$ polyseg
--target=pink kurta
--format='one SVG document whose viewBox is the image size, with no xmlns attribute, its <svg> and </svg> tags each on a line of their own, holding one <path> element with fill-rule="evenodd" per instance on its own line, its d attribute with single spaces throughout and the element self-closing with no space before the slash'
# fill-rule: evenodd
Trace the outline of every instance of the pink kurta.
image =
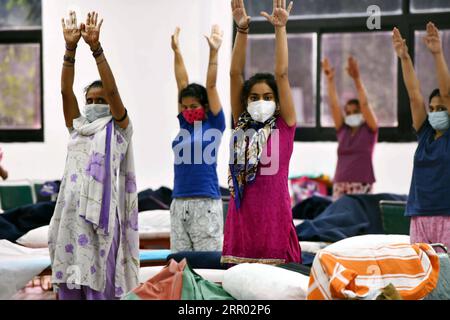
<svg viewBox="0 0 450 320">
<path fill-rule="evenodd" d="M 289 127 L 280 116 L 276 121 L 276 125 L 279 135 L 279 153 L 278 160 L 275 155 L 276 147 L 272 150 L 273 132 L 265 147 L 268 151 L 267 155 L 271 159 L 271 163 L 264 165 L 268 161 L 261 160 L 255 180 L 250 184 L 245 186 L 240 208 L 236 209 L 233 196 L 229 204 L 224 233 L 224 240 L 222 256 L 222 262 L 235 264 L 249 262 L 254 262 L 270 264 L 278 264 L 301 261 L 300 248 L 295 228 L 293 223 L 291 206 L 288 185 L 288 177 L 289 163 L 293 148 L 295 126 Z M 261 175 L 261 166 L 268 167 L 273 166 L 275 160 L 279 162 L 279 167 L 275 174 L 269 175 Z"/>
</svg>

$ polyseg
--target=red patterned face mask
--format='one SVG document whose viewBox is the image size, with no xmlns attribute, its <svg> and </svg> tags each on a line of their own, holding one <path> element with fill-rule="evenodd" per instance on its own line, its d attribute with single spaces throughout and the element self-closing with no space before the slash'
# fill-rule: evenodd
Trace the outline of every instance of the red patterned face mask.
<svg viewBox="0 0 450 320">
<path fill-rule="evenodd" d="M 181 112 L 186 121 L 190 124 L 194 124 L 195 121 L 203 121 L 205 118 L 205 111 L 203 107 L 198 107 L 200 108 L 192 109 L 187 109 Z"/>
</svg>

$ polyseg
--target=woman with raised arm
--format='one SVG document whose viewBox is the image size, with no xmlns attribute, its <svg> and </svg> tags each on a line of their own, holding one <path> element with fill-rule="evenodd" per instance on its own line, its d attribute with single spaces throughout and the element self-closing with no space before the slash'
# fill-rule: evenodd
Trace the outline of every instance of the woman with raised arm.
<svg viewBox="0 0 450 320">
<path fill-rule="evenodd" d="M 286 9 L 286 1 L 278 0 L 273 1 L 273 11 L 271 15 L 265 12 L 260 13 L 275 27 L 275 75 L 257 73 L 245 81 L 243 76 L 245 63 L 247 40 L 250 18 L 246 13 L 243 0 L 233 0 L 232 5 L 233 15 L 237 30 L 233 51 L 230 74 L 231 82 L 231 103 L 235 128 L 232 139 L 232 158 L 230 162 L 229 185 L 232 196 L 229 206 L 225 227 L 224 244 L 221 262 L 231 264 L 253 262 L 269 264 L 278 264 L 301 261 L 299 241 L 293 224 L 288 185 L 288 175 L 289 163 L 292 152 L 296 125 L 296 115 L 288 75 L 288 46 L 286 28 L 292 1 Z"/>
<path fill-rule="evenodd" d="M 225 119 L 216 85 L 218 65 L 218 51 L 222 42 L 223 33 L 218 26 L 213 25 L 210 37 L 206 37 L 210 50 L 206 81 L 206 88 L 201 85 L 193 83 L 189 84 L 188 75 L 185 68 L 178 41 L 180 29 L 178 27 L 172 37 L 172 48 L 174 52 L 174 67 L 178 90 L 178 119 L 180 127 L 180 131 L 172 144 L 175 158 L 173 200 L 171 204 L 171 228 L 170 245 L 172 252 L 187 251 L 221 251 L 223 241 L 223 208 L 217 174 L 217 157 L 222 134 L 225 129 Z"/>
<path fill-rule="evenodd" d="M 439 88 L 432 91 L 428 99 L 429 109 L 428 114 L 411 58 L 408 53 L 408 48 L 397 27 L 393 31 L 393 45 L 401 63 L 404 80 L 410 101 L 413 127 L 418 137 L 418 144 L 414 157 L 414 164 L 410 189 L 406 210 L 406 215 L 411 217 L 410 232 L 411 243 L 421 242 L 428 243 L 442 243 L 450 249 L 450 199 L 449 195 L 450 177 L 450 127 L 450 101 L 449 97 L 450 81 L 448 70 L 444 57 L 438 30 L 432 23 L 428 23 L 424 42 L 434 57 Z"/>
<path fill-rule="evenodd" d="M 358 94 L 358 98 L 349 100 L 344 107 L 344 116 L 341 109 L 334 79 L 335 72 L 326 57 L 322 63 L 322 68 L 326 77 L 328 94 L 330 107 L 336 130 L 338 143 L 338 159 L 333 184 L 333 201 L 346 194 L 362 194 L 371 193 L 373 184 L 375 179 L 372 160 L 374 148 L 377 141 L 378 131 L 378 126 L 376 118 L 373 111 L 368 102 L 366 91 L 361 78 L 357 62 L 353 57 L 349 57 L 347 71 L 349 75 L 353 80 Z"/>
<path fill-rule="evenodd" d="M 103 21 L 98 22 L 98 14 L 94 12 L 88 14 L 86 22 L 78 26 L 75 13 L 71 11 L 69 19 L 62 21 L 66 49 L 62 71 L 61 88 L 65 121 L 70 135 L 64 173 L 56 206 L 49 228 L 49 247 L 52 264 L 52 281 L 57 289 L 58 299 L 117 299 L 138 285 L 139 265 L 139 240 L 137 220 L 138 209 L 132 145 L 132 127 L 116 86 L 114 78 L 99 41 L 100 28 Z M 95 81 L 85 89 L 86 104 L 81 116 L 73 89 L 76 47 L 81 36 L 89 46 L 95 59 L 101 80 Z"/>
</svg>

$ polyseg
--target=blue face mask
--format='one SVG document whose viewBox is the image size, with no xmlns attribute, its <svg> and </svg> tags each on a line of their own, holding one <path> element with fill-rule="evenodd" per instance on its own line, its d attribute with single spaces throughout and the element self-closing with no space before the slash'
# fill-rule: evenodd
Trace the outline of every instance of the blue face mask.
<svg viewBox="0 0 450 320">
<path fill-rule="evenodd" d="M 447 130 L 450 126 L 450 120 L 449 115 L 447 111 L 435 111 L 437 112 L 432 112 L 428 113 L 428 120 L 430 124 L 433 128 L 434 129 L 438 131 L 442 131 Z"/>
</svg>

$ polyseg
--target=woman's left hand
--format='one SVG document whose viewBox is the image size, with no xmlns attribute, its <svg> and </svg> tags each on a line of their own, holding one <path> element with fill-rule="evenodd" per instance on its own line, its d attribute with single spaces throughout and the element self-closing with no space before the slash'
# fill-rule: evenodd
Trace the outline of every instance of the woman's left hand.
<svg viewBox="0 0 450 320">
<path fill-rule="evenodd" d="M 440 54 L 442 51 L 442 46 L 438 29 L 436 27 L 432 22 L 429 22 L 426 27 L 426 35 L 423 39 L 423 40 L 425 44 L 432 54 Z"/>
<path fill-rule="evenodd" d="M 220 29 L 219 25 L 213 25 L 212 27 L 211 34 L 209 37 L 205 35 L 205 37 L 207 40 L 211 50 L 218 50 L 220 47 L 222 43 L 223 35 L 223 31 Z"/>
<path fill-rule="evenodd" d="M 354 79 L 358 79 L 360 77 L 359 68 L 357 61 L 351 55 L 348 59 L 348 64 L 347 71 L 350 77 Z"/>
<path fill-rule="evenodd" d="M 88 13 L 86 21 L 86 23 L 81 25 L 81 34 L 85 42 L 90 46 L 91 50 L 96 48 L 100 45 L 99 44 L 100 29 L 103 22 L 102 18 L 99 23 L 97 23 L 98 17 L 98 13 L 94 12 L 90 13 Z"/>
<path fill-rule="evenodd" d="M 263 16 L 276 27 L 285 27 L 287 23 L 291 9 L 292 9 L 293 4 L 292 0 L 289 4 L 287 8 L 286 7 L 286 0 L 273 0 L 273 11 L 271 15 L 264 11 L 260 13 Z"/>
</svg>

